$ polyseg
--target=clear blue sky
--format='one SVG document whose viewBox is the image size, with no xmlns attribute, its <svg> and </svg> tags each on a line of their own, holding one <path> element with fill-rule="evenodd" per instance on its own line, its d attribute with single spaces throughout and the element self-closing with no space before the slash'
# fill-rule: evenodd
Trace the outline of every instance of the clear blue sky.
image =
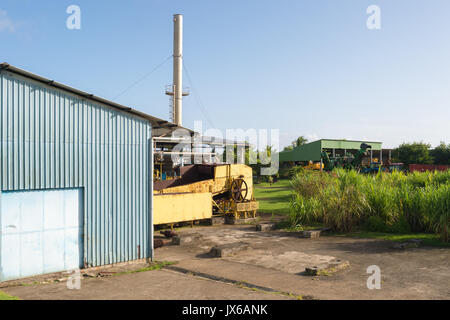
<svg viewBox="0 0 450 320">
<path fill-rule="evenodd" d="M 153 0 L 104 1 L 98 0 L 1 0 L 0 5 L 0 60 L 41 75 L 111 100 L 168 57 L 172 51 L 172 14 L 184 13 L 184 58 L 197 94 L 184 99 L 184 126 L 193 127 L 194 120 L 203 120 L 205 127 L 228 128 L 279 128 L 282 147 L 302 134 L 310 138 L 341 138 L 383 141 L 385 147 L 393 147 L 404 141 L 424 141 L 436 145 L 443 140 L 450 144 L 450 0 L 290 0 L 221 0 Z M 169 103 L 163 88 L 172 81 L 171 59 L 160 68 L 115 101 L 165 119 L 169 118 Z M 81 30 L 67 30 L 66 25 L 66 8 L 72 4 L 81 6 Z M 381 7 L 381 30 L 368 30 L 366 9 L 371 3 Z M 192 85 L 185 75 L 185 86 Z"/>
</svg>

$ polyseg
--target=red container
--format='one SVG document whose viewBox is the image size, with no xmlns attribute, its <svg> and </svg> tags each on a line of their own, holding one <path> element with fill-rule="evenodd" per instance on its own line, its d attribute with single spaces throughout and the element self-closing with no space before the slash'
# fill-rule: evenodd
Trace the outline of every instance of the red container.
<svg viewBox="0 0 450 320">
<path fill-rule="evenodd" d="M 450 166 L 448 165 L 435 165 L 417 164 L 410 164 L 409 167 L 409 171 L 412 172 L 417 171 L 421 172 L 430 171 L 446 171 L 450 169 Z"/>
</svg>

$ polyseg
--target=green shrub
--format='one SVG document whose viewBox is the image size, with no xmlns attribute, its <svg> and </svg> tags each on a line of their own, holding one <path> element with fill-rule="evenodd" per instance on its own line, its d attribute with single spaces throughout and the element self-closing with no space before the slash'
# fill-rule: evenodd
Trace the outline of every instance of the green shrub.
<svg viewBox="0 0 450 320">
<path fill-rule="evenodd" d="M 424 188 L 415 188 L 411 185 L 405 184 L 397 189 L 396 202 L 400 212 L 408 224 L 411 230 L 415 232 L 425 231 L 429 231 L 430 220 L 427 214 L 426 209 L 426 198 L 424 192 Z"/>
<path fill-rule="evenodd" d="M 369 216 L 367 219 L 365 226 L 365 227 L 368 231 L 377 232 L 387 232 L 389 231 L 387 226 L 385 222 L 381 217 L 377 216 Z"/>
<path fill-rule="evenodd" d="M 336 231 L 348 232 L 352 230 L 352 228 L 359 224 L 361 215 L 364 211 L 365 205 L 365 200 L 357 186 L 347 185 L 348 181 L 342 181 L 337 188 L 326 194 L 326 196 L 321 200 L 324 202 L 323 215 L 323 220 L 326 225 Z"/>
<path fill-rule="evenodd" d="M 388 227 L 388 232 L 395 233 L 410 233 L 411 231 L 410 225 L 409 224 L 406 220 L 404 216 L 400 216 L 397 221 L 395 221 L 392 225 Z"/>
<path fill-rule="evenodd" d="M 304 170 L 302 166 L 295 166 L 291 168 L 287 171 L 288 178 L 292 178 L 304 172 Z"/>
<path fill-rule="evenodd" d="M 391 186 L 385 183 L 380 181 L 378 188 L 376 184 L 369 184 L 365 190 L 364 190 L 367 202 L 367 209 L 365 213 L 370 217 L 375 216 L 380 217 L 386 224 L 390 225 L 394 223 L 400 215 L 398 206 L 396 204 L 396 190 Z"/>
<path fill-rule="evenodd" d="M 384 173 L 380 171 L 377 175 L 363 175 L 353 170 L 337 169 L 330 173 L 310 172 L 306 171 L 297 173 L 292 180 L 294 195 L 291 202 L 290 224 L 294 226 L 316 222 L 322 222 L 334 230 L 347 232 L 356 226 L 363 226 L 370 231 L 403 233 L 408 232 L 439 232 L 444 241 L 449 241 L 450 213 L 450 170 L 446 172 L 416 172 L 406 175 L 402 172 Z"/>
<path fill-rule="evenodd" d="M 313 172 L 302 171 L 295 175 L 292 181 L 292 185 L 295 192 L 303 196 L 309 197 L 313 197 L 317 195 L 325 188 L 333 183 L 333 180 L 326 174 L 322 174 L 319 172 L 311 171 Z"/>
<path fill-rule="evenodd" d="M 449 242 L 450 212 L 450 184 L 446 184 L 436 187 L 432 188 L 428 188 L 425 192 L 427 199 L 427 204 L 426 208 L 431 216 L 430 218 L 433 230 L 441 234 L 441 237 L 444 242 Z"/>
<path fill-rule="evenodd" d="M 289 219 L 292 227 L 310 224 L 316 222 L 321 222 L 320 209 L 320 202 L 315 198 L 307 198 L 299 194 L 295 194 L 291 202 L 291 207 Z"/>
</svg>

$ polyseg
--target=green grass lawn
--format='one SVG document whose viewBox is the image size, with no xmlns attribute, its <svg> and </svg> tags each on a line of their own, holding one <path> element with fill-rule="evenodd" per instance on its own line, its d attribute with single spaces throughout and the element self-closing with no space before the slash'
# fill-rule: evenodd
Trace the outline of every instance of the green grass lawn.
<svg viewBox="0 0 450 320">
<path fill-rule="evenodd" d="M 19 300 L 19 298 L 9 295 L 1 291 L 0 292 L 0 300 Z"/>
<path fill-rule="evenodd" d="M 422 243 L 426 245 L 441 247 L 450 247 L 450 243 L 445 243 L 441 241 L 438 234 L 418 233 L 399 234 L 391 233 L 374 232 L 362 231 L 354 231 L 356 232 L 344 233 L 330 233 L 330 235 L 337 236 L 350 237 L 359 238 L 380 239 L 394 241 L 398 242 L 402 242 L 413 239 L 417 239 L 422 240 Z"/>
<path fill-rule="evenodd" d="M 291 180 L 287 179 L 281 179 L 283 180 L 278 180 L 278 181 L 272 184 L 272 187 L 268 182 L 258 183 L 260 184 L 255 184 L 253 185 L 257 188 L 264 187 L 262 188 L 268 187 L 279 188 L 283 187 L 286 188 L 290 188 L 291 186 Z"/>
<path fill-rule="evenodd" d="M 291 192 L 290 180 L 280 180 L 270 186 L 270 183 L 262 183 L 254 185 L 255 189 L 254 188 L 255 196 L 256 200 L 259 201 L 259 212 L 275 214 L 280 215 L 287 215 L 289 212 L 289 207 L 292 191 Z"/>
</svg>

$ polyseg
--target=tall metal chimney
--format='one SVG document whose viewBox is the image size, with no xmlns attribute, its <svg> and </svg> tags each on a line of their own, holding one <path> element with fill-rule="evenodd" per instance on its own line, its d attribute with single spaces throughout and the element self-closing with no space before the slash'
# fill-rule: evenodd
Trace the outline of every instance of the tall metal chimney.
<svg viewBox="0 0 450 320">
<path fill-rule="evenodd" d="M 166 89 L 166 94 L 172 96 L 171 102 L 172 104 L 172 122 L 180 126 L 182 125 L 182 97 L 190 94 L 186 91 L 183 91 L 183 81 L 182 77 L 183 65 L 183 16 L 180 14 L 174 14 L 174 33 L 173 56 L 173 82 L 172 86 Z"/>
</svg>

